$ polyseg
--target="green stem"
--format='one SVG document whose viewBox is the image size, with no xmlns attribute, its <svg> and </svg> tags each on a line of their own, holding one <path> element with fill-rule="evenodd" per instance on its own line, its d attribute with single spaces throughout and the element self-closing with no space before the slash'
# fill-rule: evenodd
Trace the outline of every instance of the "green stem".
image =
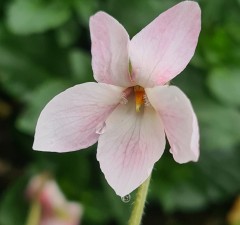
<svg viewBox="0 0 240 225">
<path fill-rule="evenodd" d="M 34 200 L 31 205 L 29 213 L 27 220 L 26 225 L 38 225 L 40 224 L 41 208 L 39 201 L 35 200 Z"/>
<path fill-rule="evenodd" d="M 151 176 L 149 176 L 149 178 L 139 187 L 137 192 L 136 197 L 133 208 L 129 221 L 128 225 L 140 225 L 141 223 L 142 218 L 143 214 L 144 208 L 145 203 L 148 191 L 149 184 L 150 182 Z"/>
</svg>

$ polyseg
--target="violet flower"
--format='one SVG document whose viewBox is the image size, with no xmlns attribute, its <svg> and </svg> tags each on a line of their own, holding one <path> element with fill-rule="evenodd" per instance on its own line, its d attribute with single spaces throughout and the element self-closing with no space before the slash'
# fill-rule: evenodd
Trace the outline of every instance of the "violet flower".
<svg viewBox="0 0 240 225">
<path fill-rule="evenodd" d="M 57 184 L 56 181 L 47 177 L 46 174 L 41 174 L 32 178 L 29 183 L 27 189 L 27 197 L 34 202 L 37 201 L 40 206 L 40 212 L 39 225 L 79 225 L 82 215 L 83 211 L 83 207 L 79 203 L 70 201 L 67 200 Z"/>
<path fill-rule="evenodd" d="M 197 161 L 199 156 L 199 133 L 197 120 L 190 101 L 180 89 L 174 86 L 169 86 L 169 81 L 182 72 L 193 56 L 197 43 L 201 25 L 201 13 L 198 3 L 191 1 L 183 1 L 161 14 L 152 22 L 143 29 L 130 40 L 128 34 L 121 24 L 109 15 L 100 11 L 90 18 L 90 29 L 92 44 L 92 66 L 95 79 L 97 83 L 92 82 L 77 85 L 61 93 L 52 99 L 42 111 L 37 124 L 34 145 L 35 150 L 59 152 L 73 151 L 89 147 L 98 141 L 97 156 L 101 169 L 110 185 L 118 195 L 124 196 L 130 193 L 145 181 L 151 173 L 154 165 L 162 156 L 165 146 L 165 133 L 171 147 L 170 151 L 177 163 L 184 163 L 191 161 Z"/>
</svg>

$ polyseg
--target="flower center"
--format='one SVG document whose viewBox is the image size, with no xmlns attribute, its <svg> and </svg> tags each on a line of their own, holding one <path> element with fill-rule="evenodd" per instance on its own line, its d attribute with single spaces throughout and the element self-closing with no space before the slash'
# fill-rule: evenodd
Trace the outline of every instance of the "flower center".
<svg viewBox="0 0 240 225">
<path fill-rule="evenodd" d="M 143 104 L 144 104 L 145 100 L 145 92 L 143 87 L 136 85 L 138 86 L 134 86 L 135 97 L 136 111 L 136 112 L 140 112 L 140 109 Z"/>
</svg>

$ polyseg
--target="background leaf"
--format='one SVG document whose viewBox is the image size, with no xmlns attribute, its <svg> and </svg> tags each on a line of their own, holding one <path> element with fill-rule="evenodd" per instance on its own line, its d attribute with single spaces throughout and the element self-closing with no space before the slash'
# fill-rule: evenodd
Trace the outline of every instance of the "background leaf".
<svg viewBox="0 0 240 225">
<path fill-rule="evenodd" d="M 212 92 L 219 100 L 228 105 L 231 105 L 236 107 L 240 106 L 240 100 L 239 102 L 240 96 L 240 90 L 239 86 L 240 82 L 240 69 L 238 68 L 230 68 L 232 67 L 227 68 L 223 67 L 224 68 L 217 68 L 213 70 L 210 74 L 208 78 L 208 84 L 209 88 Z"/>
<path fill-rule="evenodd" d="M 7 20 L 9 27 L 14 33 L 21 34 L 29 34 L 39 32 L 43 32 L 51 28 L 55 28 L 67 21 L 70 17 L 70 9 L 71 8 L 67 7 L 68 2 L 53 0 L 55 1 L 33 0 L 14 0 L 9 6 L 7 14 Z"/>
<path fill-rule="evenodd" d="M 19 117 L 17 121 L 17 127 L 21 130 L 27 133 L 32 134 L 34 133 L 36 124 L 37 124 L 37 120 L 40 114 L 40 113 L 46 104 L 56 95 L 63 91 L 68 87 L 70 87 L 70 85 L 68 85 L 68 81 L 62 80 L 52 80 L 54 81 L 49 81 L 40 86 L 26 97 L 27 103 L 28 105 Z"/>
<path fill-rule="evenodd" d="M 25 190 L 27 182 L 27 177 L 24 177 L 15 182 L 17 183 L 8 190 L 6 192 L 3 196 L 0 202 L 0 224 L 3 225 L 13 225 L 15 224 L 24 225 L 25 223 L 28 208 L 27 205 L 27 201 L 24 195 Z"/>
</svg>

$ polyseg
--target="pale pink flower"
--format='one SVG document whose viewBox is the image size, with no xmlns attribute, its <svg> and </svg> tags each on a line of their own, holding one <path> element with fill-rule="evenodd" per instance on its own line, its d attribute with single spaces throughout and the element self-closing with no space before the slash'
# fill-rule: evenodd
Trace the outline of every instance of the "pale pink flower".
<svg viewBox="0 0 240 225">
<path fill-rule="evenodd" d="M 199 131 L 196 117 L 189 100 L 180 89 L 174 86 L 169 86 L 168 82 L 182 71 L 189 62 L 193 55 L 197 44 L 201 23 L 201 13 L 198 3 L 191 1 L 185 1 L 180 3 L 161 14 L 152 22 L 130 40 L 126 31 L 120 23 L 104 12 L 99 12 L 90 18 L 90 28 L 92 44 L 92 65 L 95 79 L 98 83 L 84 83 L 70 88 L 53 98 L 43 110 L 38 121 L 33 148 L 36 150 L 62 152 L 73 151 L 89 147 L 98 141 L 97 156 L 101 168 L 108 182 L 118 195 L 123 196 L 130 193 L 146 180 L 151 173 L 155 162 L 159 160 L 163 153 L 165 146 L 165 133 L 168 139 L 174 159 L 179 163 L 184 163 L 190 161 L 197 161 L 199 156 Z"/>
<path fill-rule="evenodd" d="M 70 201 L 67 200 L 57 184 L 56 181 L 47 177 L 43 174 L 41 174 L 32 178 L 29 183 L 27 190 L 27 195 L 30 200 L 39 202 L 41 209 L 40 225 L 79 225 L 82 215 L 83 210 L 81 205 L 79 203 Z"/>
</svg>

